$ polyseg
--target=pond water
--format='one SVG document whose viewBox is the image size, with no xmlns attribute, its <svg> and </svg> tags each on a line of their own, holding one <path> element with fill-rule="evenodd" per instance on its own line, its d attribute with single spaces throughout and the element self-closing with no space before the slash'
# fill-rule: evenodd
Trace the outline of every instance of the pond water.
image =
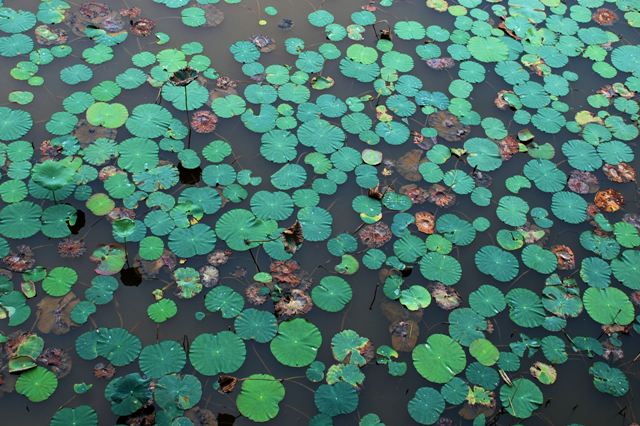
<svg viewBox="0 0 640 426">
<path fill-rule="evenodd" d="M 214 419 L 195 416 L 194 404 L 221 424 L 247 425 L 258 419 L 281 425 L 539 424 L 628 425 L 639 420 L 640 340 L 638 260 L 638 189 L 634 179 L 612 182 L 601 167 L 626 164 L 635 178 L 640 67 L 639 2 L 580 1 L 564 12 L 559 1 L 513 0 L 507 2 L 398 0 L 366 3 L 355 0 L 198 1 L 109 1 L 99 4 L 26 1 L 4 1 L 0 65 L 3 73 L 1 121 L 0 229 L 3 273 L 0 330 L 9 341 L 2 346 L 0 400 L 4 424 L 20 425 L 71 424 L 73 414 L 89 414 L 74 424 L 216 424 Z M 138 359 L 139 349 L 171 340 L 188 352 L 183 366 L 144 381 Z M 61 348 L 72 365 L 51 389 L 49 371 L 61 373 L 15 341 L 24 332 L 42 337 L 45 348 Z M 280 234 L 298 218 L 305 238 L 292 256 L 300 269 L 276 274 L 271 263 L 290 258 Z M 208 264 L 207 254 L 232 248 L 213 288 L 201 288 L 196 271 Z M 150 35 L 138 38 L 117 11 L 135 6 L 155 24 Z M 390 226 L 391 239 L 374 251 L 358 237 L 378 221 Z M 316 304 L 310 311 L 288 317 L 276 303 L 300 292 Z M 187 132 L 187 120 L 211 108 L 219 118 L 212 133 Z M 598 191 L 612 188 L 625 200 L 612 211 L 587 209 Z M 251 307 L 266 313 L 251 326 L 268 336 L 259 344 L 237 328 Z M 77 257 L 61 257 L 58 245 L 65 237 L 83 241 L 86 251 Z M 34 28 L 42 24 L 65 31 L 68 40 L 36 40 Z M 435 231 L 421 232 L 410 220 L 417 212 L 429 212 L 437 219 Z M 162 254 L 167 264 L 154 274 L 140 274 L 140 252 L 153 263 Z M 620 17 L 612 26 L 603 26 L 588 17 L 604 7 Z M 576 264 L 564 269 L 550 248 L 568 245 Z M 220 372 L 240 379 L 233 392 L 223 393 L 216 386 Z M 268 36 L 276 49 L 260 53 L 249 40 L 258 33 Z M 186 74 L 184 54 L 170 49 L 183 49 L 196 79 L 185 87 L 175 81 Z M 95 364 L 116 364 L 114 378 L 95 377 Z M 264 304 L 253 306 L 245 289 L 263 286 Z M 322 344 L 291 324 L 305 328 L 297 317 L 317 326 Z M 64 330 L 42 303 L 59 307 L 70 326 Z M 384 366 L 383 347 L 401 349 L 393 361 L 407 366 Z M 556 378 L 551 385 L 529 372 L 535 363 Z M 317 378 L 306 366 L 315 360 L 324 364 L 331 374 Z M 244 343 L 195 343 L 209 333 Z M 100 265 L 90 257 L 100 248 L 111 247 L 111 258 Z M 34 125 L 25 127 L 7 109 L 27 111 Z M 165 322 L 149 319 L 150 304 L 164 314 L 178 308 Z M 450 290 L 449 299 L 437 300 L 434 287 L 440 280 Z M 327 88 L 314 87 L 303 77 L 331 77 Z M 267 374 L 266 385 L 250 391 L 253 374 Z M 392 42 L 379 41 L 374 30 L 391 29 Z M 96 290 L 98 278 L 117 287 L 113 292 Z M 205 10 L 210 21 L 225 16 L 218 25 L 198 25 Z M 111 210 L 127 205 L 137 222 Z M 148 417 L 135 419 L 137 404 L 147 404 Z M 230 78 L 238 87 L 223 92 L 221 76 Z M 507 90 L 503 109 L 493 102 L 500 90 Z M 438 69 L 438 57 L 454 57 L 448 68 Z M 509 160 L 505 155 L 507 134 L 515 148 Z M 122 327 L 132 335 L 119 341 L 114 332 Z M 138 388 L 121 383 L 124 376 L 136 378 Z M 292 29 L 278 28 L 283 18 L 292 19 Z M 95 20 L 82 25 L 81 8 Z M 188 188 L 216 188 L 190 196 Z M 38 22 L 12 9 L 37 13 Z M 25 38 L 4 39 L 22 33 L 34 41 L 33 49 Z M 617 87 L 595 97 L 600 88 L 615 83 Z M 26 365 L 8 373 L 17 357 Z M 179 161 L 193 166 L 178 176 Z M 499 28 L 502 5 L 509 20 Z M 149 363 L 162 366 L 163 351 Z M 54 52 L 51 63 L 33 64 Z M 240 118 L 246 106 L 257 116 Z M 151 203 L 150 193 L 169 194 Z M 591 172 L 568 180 L 571 171 Z M 35 223 L 26 211 L 36 205 Z M 195 360 L 193 346 L 206 353 Z M 481 266 L 476 253 L 488 252 Z M 29 245 L 33 256 L 18 251 Z M 290 166 L 288 177 L 276 172 Z"/>
</svg>

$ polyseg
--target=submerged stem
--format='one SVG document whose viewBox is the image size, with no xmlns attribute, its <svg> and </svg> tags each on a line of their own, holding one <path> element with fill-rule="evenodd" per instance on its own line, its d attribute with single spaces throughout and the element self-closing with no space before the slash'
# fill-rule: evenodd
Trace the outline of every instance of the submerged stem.
<svg viewBox="0 0 640 426">
<path fill-rule="evenodd" d="M 249 248 L 249 252 L 253 261 L 254 264 L 258 272 L 261 272 L 260 268 L 254 255 L 251 248 Z"/>
<path fill-rule="evenodd" d="M 130 266 L 128 258 L 127 244 L 126 238 L 124 238 L 124 245 L 123 243 L 125 254 L 125 259 L 127 267 L 128 268 L 130 268 Z"/>
<path fill-rule="evenodd" d="M 184 86 L 185 107 L 187 118 L 188 135 L 188 139 L 187 148 L 190 149 L 191 141 L 191 137 L 192 131 L 190 121 L 190 114 L 188 104 L 188 99 L 187 88 L 188 84 Z"/>
</svg>

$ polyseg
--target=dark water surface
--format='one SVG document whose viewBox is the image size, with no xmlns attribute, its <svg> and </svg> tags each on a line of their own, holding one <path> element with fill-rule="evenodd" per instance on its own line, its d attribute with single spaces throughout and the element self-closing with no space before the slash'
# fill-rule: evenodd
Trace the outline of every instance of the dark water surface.
<svg viewBox="0 0 640 426">
<path fill-rule="evenodd" d="M 143 16 L 156 20 L 156 30 L 172 35 L 170 42 L 161 48 L 176 47 L 190 41 L 201 41 L 219 74 L 245 81 L 238 87 L 240 94 L 248 81 L 227 50 L 232 43 L 262 32 L 276 39 L 278 50 L 261 56 L 262 64 L 294 63 L 283 47 L 286 37 L 301 37 L 311 49 L 325 42 L 323 31 L 308 24 L 306 17 L 313 9 L 324 8 L 335 14 L 337 22 L 347 25 L 350 13 L 359 9 L 363 3 L 355 0 L 272 0 L 268 3 L 248 0 L 236 5 L 217 4 L 225 13 L 225 21 L 216 28 L 188 28 L 180 22 L 179 11 L 146 0 L 128 3 L 143 8 Z M 540 385 L 546 402 L 530 419 L 521 422 L 530 425 L 559 425 L 577 423 L 588 425 L 626 425 L 640 419 L 640 401 L 637 395 L 640 362 L 631 360 L 640 352 L 640 340 L 634 335 L 624 338 L 625 359 L 615 364 L 627 372 L 632 390 L 621 399 L 597 392 L 587 371 L 593 361 L 576 354 L 570 354 L 570 361 L 557 367 L 559 380 L 551 386 Z M 192 300 L 174 299 L 179 306 L 178 316 L 158 326 L 148 319 L 145 308 L 153 301 L 151 291 L 165 284 L 155 280 L 146 280 L 138 287 L 120 286 L 111 304 L 100 306 L 91 319 L 101 327 L 125 327 L 141 338 L 144 347 L 161 339 L 192 340 L 202 332 L 216 332 L 232 328 L 233 320 L 222 319 L 219 314 L 209 314 L 200 322 L 193 317 L 197 311 L 205 311 L 203 301 L 206 290 Z M 85 361 L 75 356 L 74 340 L 91 326 L 90 322 L 62 336 L 44 335 L 46 346 L 64 347 L 74 356 L 72 370 L 49 400 L 35 405 L 16 393 L 3 394 L 0 400 L 0 425 L 44 425 L 60 406 L 87 404 L 97 409 L 101 426 L 117 423 L 104 396 L 105 380 L 93 379 L 92 370 L 97 361 Z M 380 288 L 371 309 L 370 304 L 380 280 L 378 272 L 361 267 L 358 273 L 347 278 L 353 288 L 353 298 L 344 311 L 332 314 L 314 308 L 306 317 L 321 329 L 324 340 L 317 359 L 332 365 L 330 338 L 342 329 L 351 328 L 377 345 L 391 344 L 387 321 L 379 307 L 386 299 Z M 362 368 L 366 375 L 357 412 L 334 418 L 334 425 L 355 425 L 366 413 L 376 413 L 389 426 L 414 424 L 405 407 L 418 388 L 429 384 L 414 371 L 410 353 L 402 353 L 400 359 L 409 365 L 404 377 L 391 377 L 384 367 L 373 363 Z M 35 143 L 48 137 L 43 125 L 54 112 L 61 110 L 61 100 L 74 90 L 89 90 L 96 82 L 112 79 L 130 65 L 130 56 L 142 50 L 158 51 L 154 37 L 140 38 L 130 35 L 124 44 L 114 47 L 115 59 L 95 67 L 93 80 L 71 88 L 58 80 L 59 69 L 81 59 L 69 58 L 41 67 L 39 74 L 46 78 L 45 88 L 35 88 L 36 101 L 23 109 L 30 111 L 36 123 L 27 138 Z M 280 166 L 265 161 L 259 154 L 260 135 L 247 131 L 238 118 L 219 121 L 215 136 L 193 134 L 192 148 L 198 151 L 217 136 L 231 142 L 239 169 L 247 168 L 264 179 L 259 189 L 273 190 L 268 179 Z M 465 305 L 469 292 L 492 281 L 476 270 L 473 255 L 481 246 L 495 242 L 495 232 L 502 227 L 495 214 L 495 203 L 481 211 L 466 197 L 458 197 L 457 205 L 447 210 L 465 218 L 488 217 L 493 227 L 479 234 L 475 242 L 452 253 L 462 264 L 463 277 L 456 287 Z M 40 235 L 27 241 L 35 249 L 37 263 L 50 268 L 63 265 L 72 267 L 79 273 L 79 285 L 88 285 L 94 274 L 88 255 L 95 245 L 112 241 L 110 223 L 98 220 L 87 236 L 88 254 L 78 260 L 60 259 L 55 253 L 55 243 Z M 302 378 L 285 381 L 286 393 L 279 415 L 271 424 L 284 425 L 306 424 L 316 413 L 312 391 L 318 386 Z M 322 196 L 320 206 L 329 209 L 334 218 L 332 235 L 355 231 L 362 222 L 350 206 L 354 195 L 366 193 L 349 176 L 349 181 L 339 187 L 336 196 Z M 287 368 L 275 361 L 267 345 L 248 341 L 245 365 L 233 375 L 241 377 L 264 372 L 280 378 L 304 376 L 304 369 Z M 423 1 L 397 0 L 391 9 L 380 8 L 375 15 L 392 23 L 399 20 L 420 20 L 424 25 L 437 24 L 450 29 L 454 18 L 425 8 Z M 317 280 L 331 273 L 339 260 L 326 252 L 326 244 L 306 242 L 294 259 Z M 496 92 L 506 86 L 498 76 L 490 75 L 485 82 L 476 86 L 469 100 L 482 116 L 495 116 L 510 124 L 511 112 L 498 111 L 493 103 Z M 579 59 L 568 67 L 582 75 L 565 100 L 577 111 L 586 106 L 586 97 L 606 82 L 590 71 L 588 61 Z M 495 330 L 490 338 L 501 350 L 519 339 L 519 332 L 533 338 L 550 334 L 542 329 L 520 329 L 509 320 L 507 309 L 493 319 Z M 256 269 L 248 253 L 234 253 L 230 262 L 221 269 L 225 284 L 241 292 Z M 570 227 L 557 220 L 545 245 L 566 244 L 574 249 L 577 260 L 589 255 L 578 245 L 579 232 L 591 228 L 587 223 Z M 203 386 L 202 406 L 215 412 L 237 414 L 234 396 L 223 395 L 211 388 L 215 379 L 200 376 Z M 333 93 L 342 98 L 371 91 L 371 86 L 340 77 L 337 61 L 327 61 L 323 74 L 336 78 L 335 87 L 321 93 Z M 456 78 L 454 71 L 434 71 L 418 61 L 412 73 L 422 79 L 425 90 L 446 92 L 450 81 Z M 447 314 L 433 303 L 423 314 L 418 342 L 423 342 L 431 333 L 448 333 Z M 507 177 L 520 173 L 527 157 L 516 157 L 492 173 L 494 201 L 509 193 L 502 184 Z M 157 91 L 146 85 L 131 91 L 123 90 L 117 101 L 127 105 L 155 102 Z M 567 334 L 598 337 L 599 328 L 585 313 L 569 322 Z M 3 71 L 2 100 L 12 90 L 25 90 L 25 85 L 6 76 L 16 59 L 0 58 L 0 67 Z M 520 278 L 517 285 L 540 293 L 546 277 L 531 270 Z M 413 145 L 391 146 L 383 142 L 376 147 L 389 159 L 397 159 Z M 528 203 L 549 208 L 549 197 L 538 191 L 527 192 Z M 636 210 L 638 196 L 632 185 L 626 185 L 627 211 Z M 551 142 L 558 151 L 568 134 L 540 135 L 543 142 Z M 520 371 L 511 378 L 528 377 L 528 364 L 543 359 L 540 352 L 529 360 L 523 359 Z M 70 41 L 75 57 L 94 43 L 80 38 Z M 291 17 L 297 25 L 289 32 L 281 32 L 275 24 L 283 17 Z M 457 424 L 470 424 L 458 415 L 458 406 L 447 408 L 443 414 Z M 91 392 L 75 396 L 71 385 L 82 382 L 95 384 Z M 395 50 L 414 53 L 416 42 L 395 40 Z M 35 11 L 38 1 L 6 2 L 10 6 Z M 256 257 L 261 270 L 268 270 L 270 258 L 258 249 Z M 621 26 L 625 42 L 638 42 L 638 33 Z M 137 362 L 117 369 L 117 377 L 138 370 Z M 247 279 L 230 278 L 236 266 L 248 269 Z M 506 414 L 495 418 L 496 424 L 511 425 L 519 422 Z M 266 17 L 262 9 L 271 4 L 279 9 L 278 17 Z M 417 270 L 404 282 L 427 285 Z M 203 256 L 191 259 L 186 265 L 197 269 L 206 262 Z M 349 134 L 347 144 L 360 149 L 364 144 Z M 398 185 L 406 183 L 397 173 L 385 179 Z M 104 2 L 115 9 L 127 6 L 123 1 Z M 214 226 L 219 214 L 205 217 L 204 223 Z M 365 43 L 374 43 L 373 32 L 367 28 Z M 21 328 L 31 329 L 36 312 Z M 164 103 L 179 119 L 185 114 Z M 232 208 L 249 208 L 249 198 Z M 253 424 L 239 416 L 234 425 Z M 80 234 L 85 234 L 93 223 L 93 216 Z M 515 124 L 508 128 L 511 135 L 521 128 Z M 432 205 L 410 210 L 414 211 L 436 209 Z M 263 27 L 257 26 L 260 18 L 270 21 Z M 195 373 L 188 362 L 183 373 Z M 117 139 L 125 139 L 126 129 L 122 129 Z M 506 293 L 511 283 L 498 285 Z M 393 252 L 390 243 L 383 250 Z M 336 43 L 343 50 L 348 44 Z M 481 129 L 471 134 L 481 136 Z M 371 106 L 366 112 L 375 115 Z"/>
</svg>

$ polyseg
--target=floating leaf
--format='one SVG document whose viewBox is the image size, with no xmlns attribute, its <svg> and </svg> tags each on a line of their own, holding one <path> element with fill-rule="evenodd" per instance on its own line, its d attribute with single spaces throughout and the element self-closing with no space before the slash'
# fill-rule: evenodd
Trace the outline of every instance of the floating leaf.
<svg viewBox="0 0 640 426">
<path fill-rule="evenodd" d="M 583 299 L 585 308 L 590 317 L 595 321 L 601 324 L 614 324 L 627 325 L 634 321 L 634 308 L 627 295 L 619 289 L 610 287 L 600 289 L 592 287 L 584 291 Z"/>
<path fill-rule="evenodd" d="M 265 343 L 271 341 L 275 336 L 277 332 L 277 321 L 275 316 L 270 312 L 251 308 L 243 310 L 235 319 L 234 324 L 236 333 L 243 339 L 252 339 L 260 343 Z"/>
<path fill-rule="evenodd" d="M 23 395 L 33 402 L 40 402 L 49 398 L 57 388 L 58 381 L 55 375 L 50 371 L 42 367 L 38 366 L 20 374 L 15 386 L 16 388 L 16 392 Z"/>
<path fill-rule="evenodd" d="M 147 309 L 147 314 L 151 320 L 157 323 L 162 323 L 173 317 L 177 314 L 178 309 L 176 304 L 173 300 L 169 299 L 162 299 L 150 305 Z"/>
<path fill-rule="evenodd" d="M 315 359 L 319 347 L 322 342 L 322 337 L 317 327 L 311 323 L 303 319 L 299 318 L 283 322 L 278 326 L 278 333 L 270 344 L 271 351 L 277 360 L 284 365 L 295 367 L 300 367 L 308 365 Z"/>
<path fill-rule="evenodd" d="M 114 414 L 123 416 L 128 415 L 133 413 L 145 405 L 145 403 L 153 396 L 149 387 L 149 379 L 144 379 L 137 373 L 131 373 L 124 376 L 116 378 L 109 382 L 105 389 L 105 397 L 111 404 L 111 409 Z"/>
<path fill-rule="evenodd" d="M 95 126 L 102 126 L 108 128 L 118 128 L 125 124 L 129 115 L 126 107 L 119 103 L 110 104 L 102 102 L 96 102 L 89 107 L 86 112 L 87 120 L 89 123 Z"/>
<path fill-rule="evenodd" d="M 158 343 L 144 347 L 140 353 L 139 360 L 140 368 L 145 375 L 152 378 L 159 378 L 167 374 L 176 373 L 180 372 L 186 363 L 186 355 L 181 345 L 174 341 L 170 340 L 166 340 Z"/>
<path fill-rule="evenodd" d="M 422 387 L 417 390 L 415 396 L 408 402 L 408 409 L 409 413 L 414 420 L 420 424 L 425 425 L 430 425 L 437 422 L 445 407 L 445 401 L 441 394 L 435 389 L 428 387 Z"/>
<path fill-rule="evenodd" d="M 623 372 L 619 369 L 608 365 L 602 362 L 595 362 L 592 367 L 590 367 L 589 372 L 593 377 L 594 386 L 601 392 L 609 394 L 619 398 L 623 396 L 629 391 L 629 383 L 627 378 Z"/>
<path fill-rule="evenodd" d="M 436 383 L 447 383 L 456 375 L 463 371 L 466 365 L 466 356 L 461 346 L 447 335 L 439 334 L 433 334 L 427 339 L 426 343 L 420 344 L 416 346 L 412 353 L 414 365 L 419 374 L 429 381 Z"/>
<path fill-rule="evenodd" d="M 246 348 L 244 342 L 237 336 L 233 333 L 228 331 L 222 331 L 216 334 L 204 333 L 197 336 L 192 343 L 190 348 L 189 357 L 191 363 L 196 370 L 203 375 L 212 376 L 222 373 L 228 374 L 236 371 L 243 365 L 246 355 Z"/>
<path fill-rule="evenodd" d="M 237 407 L 241 414 L 255 422 L 265 422 L 276 417 L 279 411 L 279 404 L 285 396 L 285 389 L 281 382 L 272 376 L 265 374 L 255 374 L 246 378 L 242 383 L 241 389 L 236 401 Z"/>
<path fill-rule="evenodd" d="M 518 379 L 509 384 L 503 385 L 500 390 L 500 398 L 503 405 L 509 414 L 515 417 L 524 419 L 530 417 L 536 409 L 537 409 L 543 404 L 543 394 L 534 383 L 527 379 Z"/>
<path fill-rule="evenodd" d="M 320 412 L 324 413 L 330 416 L 334 416 L 342 414 L 347 414 L 355 411 L 358 403 L 358 396 L 354 387 L 344 382 L 339 382 L 332 385 L 328 385 L 324 384 L 319 387 L 315 394 L 314 398 L 316 406 Z"/>
<path fill-rule="evenodd" d="M 81 405 L 74 408 L 69 407 L 58 410 L 53 416 L 50 423 L 50 426 L 66 426 L 72 424 L 86 426 L 98 426 L 98 416 L 94 409 L 87 405 Z"/>
<path fill-rule="evenodd" d="M 346 304 L 351 300 L 352 294 L 351 288 L 347 281 L 337 276 L 328 276 L 321 279 L 319 283 L 313 287 L 311 294 L 315 305 L 324 310 L 330 312 L 337 312 L 343 309 Z"/>
</svg>

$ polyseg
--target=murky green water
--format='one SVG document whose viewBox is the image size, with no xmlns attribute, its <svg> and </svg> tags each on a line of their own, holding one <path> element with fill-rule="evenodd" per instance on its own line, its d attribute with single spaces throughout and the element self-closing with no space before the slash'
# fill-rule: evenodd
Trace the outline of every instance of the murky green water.
<svg viewBox="0 0 640 426">
<path fill-rule="evenodd" d="M 191 300 L 175 299 L 179 315 L 158 326 L 147 318 L 146 307 L 153 302 L 152 291 L 172 279 L 165 272 L 157 279 L 145 280 L 137 287 L 119 286 L 112 303 L 100 306 L 90 322 L 63 335 L 43 335 L 47 347 L 62 347 L 73 355 L 73 368 L 46 402 L 33 404 L 17 393 L 5 393 L 0 400 L 1 424 L 22 425 L 45 425 L 59 407 L 86 404 L 96 409 L 101 426 L 117 423 L 103 395 L 107 381 L 93 378 L 94 361 L 85 361 L 75 356 L 74 341 L 94 324 L 104 327 L 123 327 L 136 334 L 145 346 L 163 339 L 192 340 L 201 333 L 233 329 L 233 321 L 210 313 L 202 320 L 195 320 L 195 312 L 204 310 L 203 300 L 206 290 Z M 130 6 L 141 6 L 144 16 L 156 21 L 156 30 L 172 35 L 170 42 L 161 48 L 176 47 L 191 41 L 200 41 L 218 73 L 241 81 L 239 91 L 250 82 L 229 53 L 229 45 L 261 32 L 274 38 L 279 48 L 260 57 L 263 65 L 293 63 L 292 56 L 283 51 L 284 39 L 300 36 L 309 50 L 327 41 L 321 29 L 311 27 L 306 20 L 311 11 L 322 8 L 333 13 L 337 21 L 346 25 L 349 15 L 363 5 L 357 1 L 272 0 L 268 2 L 244 0 L 239 4 L 218 4 L 225 13 L 224 23 L 215 28 L 188 28 L 181 23 L 177 11 L 147 0 L 127 4 L 116 1 L 104 2 L 114 9 Z M 593 360 L 569 350 L 569 362 L 558 366 L 558 381 L 550 386 L 540 385 L 544 393 L 544 405 L 523 423 L 534 425 L 580 423 L 586 425 L 630 424 L 640 417 L 640 402 L 635 391 L 638 387 L 640 342 L 632 330 L 631 335 L 623 337 L 625 358 L 613 364 L 626 372 L 632 389 L 620 399 L 596 391 L 587 372 Z M 356 274 L 346 277 L 353 290 L 353 299 L 343 311 L 331 314 L 315 308 L 304 317 L 320 327 L 324 340 L 317 357 L 329 366 L 333 363 L 330 345 L 331 336 L 344 329 L 353 329 L 376 345 L 391 344 L 389 325 L 379 306 L 386 301 L 378 272 L 361 267 Z M 70 88 L 58 79 L 59 69 L 78 61 L 82 50 L 94 43 L 70 34 L 73 56 L 40 68 L 46 86 L 35 89 L 36 101 L 23 108 L 31 113 L 36 124 L 24 139 L 37 143 L 49 137 L 43 125 L 54 112 L 61 110 L 61 101 L 73 90 L 89 90 L 96 82 L 112 79 L 130 65 L 130 57 L 141 50 L 159 50 L 154 37 L 138 38 L 130 35 L 124 43 L 114 47 L 115 59 L 95 67 L 92 81 Z M 359 406 L 354 413 L 333 418 L 335 425 L 355 425 L 366 413 L 376 413 L 388 426 L 415 424 L 405 407 L 418 388 L 429 385 L 414 369 L 409 352 L 403 352 L 399 359 L 408 363 L 408 371 L 404 377 L 391 377 L 384 366 L 371 363 L 361 369 L 367 378 L 359 391 Z M 267 345 L 247 341 L 247 360 L 234 375 L 242 378 L 254 373 L 267 373 L 279 378 L 296 377 L 285 382 L 286 395 L 274 424 L 281 425 L 305 424 L 317 413 L 312 392 L 318 386 L 304 378 L 304 369 L 288 368 L 275 361 Z M 265 161 L 259 154 L 260 135 L 247 131 L 238 118 L 220 121 L 213 135 L 192 134 L 192 148 L 198 152 L 213 139 L 221 138 L 232 144 L 237 169 L 248 168 L 264 180 L 259 189 L 273 190 L 268 179 L 280 166 Z M 474 253 L 482 246 L 495 243 L 495 232 L 503 226 L 495 213 L 496 202 L 480 211 L 468 197 L 459 196 L 455 205 L 445 210 L 470 220 L 483 214 L 493 225 L 468 246 L 454 248 L 452 254 L 462 265 L 463 278 L 456 286 L 465 307 L 470 292 L 492 280 L 475 268 Z M 49 268 L 66 265 L 78 271 L 78 287 L 89 285 L 95 265 L 87 258 L 94 246 L 111 242 L 111 223 L 89 216 L 79 235 L 86 235 L 88 254 L 78 259 L 62 259 L 55 254 L 56 242 L 40 235 L 24 241 L 34 248 L 37 264 Z M 354 196 L 367 193 L 350 177 L 333 196 L 322 196 L 319 205 L 333 214 L 333 235 L 356 232 L 362 221 L 350 206 Z M 377 18 L 390 21 L 417 20 L 425 24 L 452 28 L 453 17 L 427 9 L 422 1 L 397 0 L 395 6 L 376 10 Z M 508 88 L 499 77 L 490 73 L 486 81 L 475 86 L 469 99 L 477 113 L 502 119 L 512 135 L 522 127 L 512 122 L 513 111 L 498 111 L 492 102 L 498 90 Z M 325 242 L 306 242 L 294 258 L 315 282 L 332 271 L 339 259 L 328 254 Z M 608 81 L 592 74 L 588 60 L 577 58 L 567 67 L 582 76 L 564 99 L 575 111 L 588 107 L 586 97 Z M 502 351 L 523 333 L 534 339 L 550 334 L 541 328 L 523 330 L 510 321 L 506 310 L 491 320 L 495 330 L 486 336 Z M 257 269 L 248 252 L 233 254 L 229 263 L 221 267 L 222 283 L 242 292 Z M 565 244 L 573 248 L 577 260 L 590 255 L 578 242 L 579 233 L 592 227 L 586 223 L 570 226 L 557 221 L 544 245 Z M 204 390 L 199 407 L 236 416 L 235 395 L 225 395 L 212 388 L 215 378 L 200 376 Z M 322 75 L 334 77 L 336 84 L 327 92 L 343 98 L 371 92 L 371 85 L 341 77 L 337 61 L 326 61 Z M 423 80 L 425 90 L 446 92 L 456 69 L 435 71 L 418 60 L 412 74 Z M 523 155 L 504 163 L 498 170 L 490 173 L 494 201 L 509 193 L 502 183 L 510 176 L 520 173 L 529 158 Z M 432 333 L 448 333 L 448 313 L 432 303 L 420 320 L 420 344 Z M 589 336 L 604 339 L 598 326 L 585 314 L 570 320 L 563 336 Z M 145 86 L 120 94 L 118 101 L 128 106 L 155 102 L 158 90 Z M 14 58 L 0 58 L 0 67 L 3 71 L 2 100 L 13 90 L 25 90 L 25 84 L 5 77 L 16 62 Z M 546 276 L 522 267 L 517 285 L 540 293 Z M 626 197 L 625 210 L 616 214 L 638 211 L 638 195 L 634 183 L 616 186 Z M 383 152 L 385 159 L 395 160 L 414 147 L 409 143 L 393 147 L 382 142 L 374 148 Z M 490 424 L 510 425 L 518 423 L 512 416 L 502 414 L 499 406 L 487 412 Z M 567 131 L 552 135 L 540 134 L 536 141 L 552 143 L 558 153 L 563 142 L 572 137 Z M 549 195 L 532 189 L 525 196 L 530 205 L 549 207 Z M 625 43 L 634 44 L 639 40 L 637 30 L 622 25 L 611 28 L 621 34 Z M 460 407 L 448 405 L 442 415 L 456 424 L 471 424 L 458 413 Z M 511 378 L 530 377 L 527 366 L 541 358 L 540 353 L 525 360 Z M 269 270 L 270 258 L 260 248 L 253 251 L 260 270 Z M 396 39 L 393 49 L 413 53 L 417 43 Z M 291 17 L 297 25 L 289 32 L 276 28 L 281 17 Z M 408 183 L 397 173 L 381 178 L 383 184 L 402 185 Z M 73 383 L 93 383 L 93 389 L 83 395 L 74 395 Z M 11 7 L 35 10 L 37 1 L 4 2 Z M 427 285 L 417 268 L 404 282 Z M 136 362 L 116 370 L 116 377 L 139 370 Z M 408 211 L 430 210 L 437 215 L 446 211 L 430 203 Z M 426 116 L 418 113 L 410 126 L 416 130 L 425 125 Z M 279 9 L 278 17 L 266 17 L 262 9 L 271 4 Z M 345 144 L 360 150 L 365 145 L 351 134 Z M 206 262 L 204 255 L 190 259 L 186 265 L 198 268 Z M 35 314 L 19 328 L 35 331 Z M 364 44 L 375 43 L 371 28 L 366 28 Z M 237 267 L 249 271 L 245 278 L 232 278 Z M 202 222 L 214 227 L 218 214 L 205 217 Z M 237 417 L 235 425 L 253 424 L 247 418 Z M 470 137 L 482 135 L 482 129 L 474 126 Z M 232 208 L 249 208 L 249 198 Z M 447 166 L 471 169 L 460 161 Z M 514 283 L 497 285 L 506 293 Z M 180 119 L 185 115 L 163 102 Z M 390 242 L 382 249 L 389 254 L 394 252 Z M 259 27 L 258 19 L 268 18 L 268 25 Z M 182 373 L 195 373 L 189 362 Z M 393 212 L 385 211 L 384 215 L 390 225 Z M 374 118 L 373 104 L 364 111 Z M 558 166 L 567 173 L 571 168 L 565 163 Z M 1 324 L 5 335 L 15 331 Z M 350 41 L 336 43 L 343 50 Z M 127 137 L 123 128 L 117 138 Z M 35 305 L 43 293 L 29 303 Z M 479 8 L 490 10 L 489 2 Z M 299 149 L 300 156 L 311 149 Z M 636 141 L 630 143 L 638 153 Z"/>
</svg>

